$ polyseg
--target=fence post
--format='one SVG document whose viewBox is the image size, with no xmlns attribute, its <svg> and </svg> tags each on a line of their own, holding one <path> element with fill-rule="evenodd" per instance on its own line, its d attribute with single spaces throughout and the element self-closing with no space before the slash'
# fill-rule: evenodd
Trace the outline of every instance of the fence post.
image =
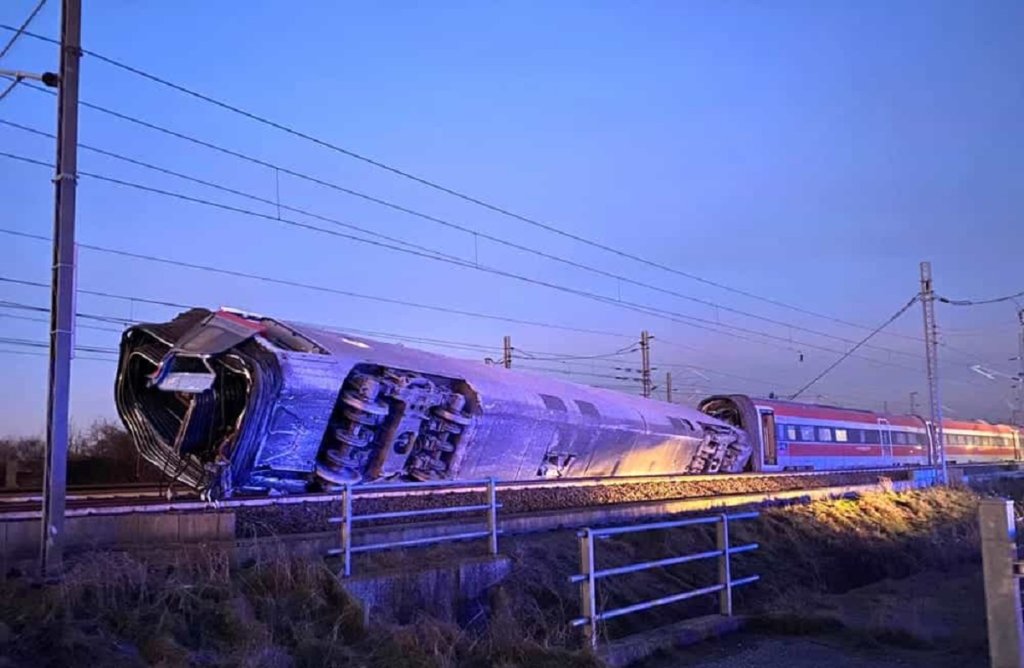
<svg viewBox="0 0 1024 668">
<path fill-rule="evenodd" d="M 342 497 L 341 540 L 343 572 L 343 577 L 351 576 L 352 517 L 352 492 L 350 484 L 345 484 L 342 489 Z"/>
<path fill-rule="evenodd" d="M 488 499 L 488 520 L 489 542 L 489 551 L 491 555 L 498 555 L 498 534 L 497 511 L 496 484 L 496 480 L 492 477 L 488 479 L 487 491 Z"/>
<path fill-rule="evenodd" d="M 983 499 L 979 507 L 979 514 L 990 661 L 993 668 L 1024 668 L 1024 631 L 1022 627 L 1022 610 L 1020 586 L 1015 576 L 1014 568 L 1017 558 L 1015 519 L 1012 501 L 1003 499 Z"/>
<path fill-rule="evenodd" d="M 719 592 L 720 614 L 727 616 L 733 616 L 731 568 L 729 546 L 730 542 L 729 535 L 729 519 L 727 514 L 722 514 L 716 526 L 716 545 L 721 554 L 719 558 L 719 582 L 723 587 Z"/>
<path fill-rule="evenodd" d="M 594 577 L 595 567 L 593 535 L 590 528 L 585 528 L 578 534 L 580 551 L 580 569 L 585 578 L 580 584 L 581 604 L 582 615 L 586 620 L 583 630 L 585 640 L 593 650 L 597 647 L 597 638 L 596 581 Z"/>
</svg>

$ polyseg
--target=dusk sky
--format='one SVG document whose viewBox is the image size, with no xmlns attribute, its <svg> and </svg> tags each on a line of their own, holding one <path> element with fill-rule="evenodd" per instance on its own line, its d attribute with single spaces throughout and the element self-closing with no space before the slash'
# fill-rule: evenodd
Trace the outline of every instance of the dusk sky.
<svg viewBox="0 0 1024 668">
<path fill-rule="evenodd" d="M 84 56 L 80 99 L 496 237 L 706 302 L 718 308 L 561 264 L 202 148 L 86 108 L 80 109 L 81 142 L 490 267 L 661 311 L 661 316 L 479 271 L 83 177 L 79 178 L 78 242 L 374 296 L 580 329 L 589 333 L 451 314 L 228 276 L 79 249 L 79 288 L 150 300 L 241 308 L 291 320 L 492 347 L 490 351 L 408 343 L 466 358 L 499 357 L 503 334 L 525 355 L 600 355 L 628 347 L 647 328 L 658 382 L 671 370 L 679 402 L 722 391 L 787 396 L 812 378 L 916 294 L 920 260 L 933 262 L 937 292 L 954 299 L 995 297 L 1024 290 L 1024 73 L 1023 2 L 270 2 L 85 2 L 83 47 L 558 229 L 736 290 L 722 289 L 551 233 L 234 114 Z M 46 308 L 48 291 L 3 280 L 49 281 L 50 249 L 45 242 L 0 233 L 0 434 L 41 435 L 45 416 L 46 350 L 23 344 L 47 340 Z M 1008 420 L 1017 347 L 1017 305 L 1005 302 L 987 307 L 938 306 L 943 403 L 950 417 Z M 926 402 L 921 307 L 916 306 L 800 398 L 807 400 L 906 412 L 911 391 Z M 0 228 L 50 236 L 53 215 L 52 170 L 0 156 Z M 73 421 L 80 428 L 99 418 L 113 419 L 114 355 L 82 351 L 73 366 Z M 79 169 L 277 216 L 276 208 L 82 150 Z M 0 119 L 54 133 L 55 97 L 20 85 L 0 102 Z M 620 386 L 614 366 L 637 367 L 638 353 L 577 363 L 516 361 L 516 365 L 557 369 L 580 382 Z M 134 320 L 169 320 L 176 308 L 80 293 L 78 312 Z M 57 47 L 24 35 L 0 63 L 0 69 L 57 70 Z M 53 141 L 0 123 L 0 151 L 52 163 Z M 117 348 L 119 324 L 80 319 L 77 345 L 102 350 Z M 0 24 L 21 25 L 36 0 L 8 0 L 0 4 Z M 49 1 L 31 31 L 57 39 L 59 2 Z M 324 220 L 284 211 L 283 217 L 349 233 Z M 992 380 L 970 369 L 978 364 L 996 372 Z"/>
</svg>

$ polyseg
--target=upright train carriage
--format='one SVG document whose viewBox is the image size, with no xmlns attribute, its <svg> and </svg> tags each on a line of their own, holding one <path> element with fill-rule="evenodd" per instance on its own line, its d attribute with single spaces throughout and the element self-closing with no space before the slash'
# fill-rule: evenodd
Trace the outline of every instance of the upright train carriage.
<svg viewBox="0 0 1024 668">
<path fill-rule="evenodd" d="M 434 354 L 316 327 L 229 310 L 193 309 L 166 323 L 137 324 L 123 334 L 115 393 L 118 412 L 143 456 L 168 474 L 212 496 L 244 492 L 300 492 L 350 483 L 388 480 L 479 479 L 523 480 L 550 477 L 619 476 L 674 472 L 743 471 L 752 452 L 741 429 L 694 409 Z"/>
<path fill-rule="evenodd" d="M 896 466 L 923 466 L 931 464 L 935 432 L 930 422 L 918 415 L 892 415 L 863 410 L 755 398 L 745 395 L 720 395 L 704 399 L 699 405 L 700 410 L 744 430 L 754 448 L 749 467 L 756 471 L 815 469 L 820 470 Z M 1021 459 L 1022 432 L 1014 427 L 980 421 L 947 420 L 942 421 L 947 464 L 1016 461 Z"/>
</svg>

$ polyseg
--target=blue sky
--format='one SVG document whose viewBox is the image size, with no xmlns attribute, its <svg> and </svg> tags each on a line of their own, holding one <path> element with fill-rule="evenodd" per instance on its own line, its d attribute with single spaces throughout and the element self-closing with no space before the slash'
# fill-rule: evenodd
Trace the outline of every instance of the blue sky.
<svg viewBox="0 0 1024 668">
<path fill-rule="evenodd" d="M 558 228 L 728 286 L 858 323 L 881 324 L 916 291 L 920 260 L 934 262 L 937 290 L 952 297 L 988 297 L 1022 290 L 1020 212 L 1024 203 L 1024 45 L 1019 38 L 1024 7 L 1014 2 L 278 3 L 212 3 L 195 1 L 171 3 L 86 3 L 82 36 L 86 47 Z M 795 329 L 808 328 L 852 340 L 867 333 L 683 278 L 534 228 L 241 118 L 86 57 L 82 63 L 81 98 L 494 235 L 653 285 L 793 325 L 779 326 L 566 267 L 301 181 L 201 149 L 82 108 L 81 141 L 262 196 L 338 219 L 470 260 L 539 279 L 788 339 L 758 343 L 487 274 L 81 178 L 79 189 L 79 241 L 376 295 L 623 334 L 592 335 L 450 315 L 260 283 L 81 251 L 79 281 L 82 288 L 178 302 L 241 307 L 296 320 L 499 346 L 505 333 L 524 351 L 595 355 L 623 348 L 645 328 L 656 336 L 652 355 L 659 374 L 670 368 L 683 399 L 715 390 L 790 393 L 832 362 L 850 344 Z M 973 363 L 1012 372 L 1016 330 L 1013 304 L 940 310 L 944 404 L 957 416 L 1006 420 L 1010 385 L 971 372 Z M 925 390 L 921 342 L 884 334 L 861 357 L 848 360 L 805 396 L 813 400 L 906 410 L 909 392 Z M 48 170 L 0 158 L 0 227 L 48 235 L 52 222 L 52 188 Z M 0 432 L 40 433 L 45 401 L 45 358 L 1 352 Z M 113 364 L 83 358 L 74 363 L 74 420 L 79 426 L 112 415 Z M 273 213 L 269 208 L 83 151 L 80 169 Z M 0 277 L 48 280 L 47 245 L 2 235 L 0 239 Z M 20 87 L 0 103 L 0 118 L 53 132 L 54 98 Z M 80 295 L 79 311 L 135 319 L 167 319 L 174 309 Z M 25 37 L 0 64 L 4 69 L 56 70 L 57 48 Z M 0 125 L 2 150 L 52 162 L 52 142 Z M 44 340 L 46 324 L 3 317 L 0 337 Z M 0 300 L 45 306 L 46 291 L 0 283 Z M 0 6 L 0 23 L 21 24 L 35 0 L 12 0 Z M 31 29 L 57 37 L 59 1 L 50 0 Z M 922 330 L 917 306 L 886 331 L 913 337 Z M 82 329 L 81 345 L 115 347 L 118 333 Z M 611 361 L 557 367 L 613 375 Z M 40 316 L 6 307 L 1 313 Z"/>
</svg>

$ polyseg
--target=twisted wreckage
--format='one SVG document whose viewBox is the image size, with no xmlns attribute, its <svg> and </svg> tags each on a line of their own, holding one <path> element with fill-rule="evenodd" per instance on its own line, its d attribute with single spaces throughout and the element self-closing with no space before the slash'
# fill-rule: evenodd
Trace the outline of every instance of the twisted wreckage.
<svg viewBox="0 0 1024 668">
<path fill-rule="evenodd" d="M 142 455 L 169 475 L 213 497 L 255 492 L 292 493 L 378 480 L 478 479 L 491 476 L 503 480 L 666 473 L 707 473 L 743 470 L 752 452 L 743 431 L 694 409 L 422 351 L 329 330 L 231 310 L 192 309 L 165 323 L 144 323 L 129 328 L 122 337 L 115 393 L 118 412 Z"/>
</svg>

